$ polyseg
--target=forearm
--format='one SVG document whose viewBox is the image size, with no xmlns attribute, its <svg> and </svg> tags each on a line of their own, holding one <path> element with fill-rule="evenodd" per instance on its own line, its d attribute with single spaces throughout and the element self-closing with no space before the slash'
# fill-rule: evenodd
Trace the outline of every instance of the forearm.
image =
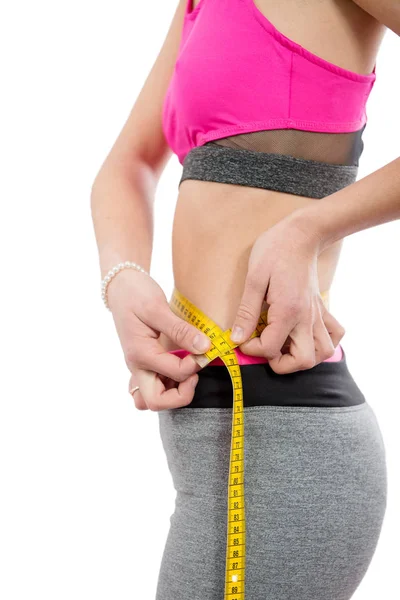
<svg viewBox="0 0 400 600">
<path fill-rule="evenodd" d="M 131 261 L 138 263 L 146 270 L 150 270 L 153 240 L 153 206 L 156 184 L 154 176 L 148 166 L 139 161 L 133 162 L 127 169 L 120 166 L 103 166 L 93 183 L 91 197 L 91 211 L 99 255 L 101 274 L 102 279 L 110 268 L 120 262 Z"/>
<path fill-rule="evenodd" d="M 312 203 L 292 214 L 297 225 L 309 234 L 318 238 L 320 251 L 348 235 L 374 226 L 400 218 L 400 157 L 376 171 L 335 193 Z"/>
</svg>

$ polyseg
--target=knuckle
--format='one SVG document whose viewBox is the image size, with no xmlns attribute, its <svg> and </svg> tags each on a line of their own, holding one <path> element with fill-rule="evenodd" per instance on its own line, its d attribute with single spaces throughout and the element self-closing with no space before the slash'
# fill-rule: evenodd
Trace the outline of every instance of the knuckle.
<svg viewBox="0 0 400 600">
<path fill-rule="evenodd" d="M 149 410 L 154 412 L 160 410 L 160 406 L 158 402 L 153 399 L 150 400 L 146 402 Z"/>
<path fill-rule="evenodd" d="M 310 369 L 315 366 L 316 362 L 314 358 L 310 357 L 303 357 L 300 361 L 298 367 L 299 369 L 304 370 Z"/>
<path fill-rule="evenodd" d="M 278 344 L 273 342 L 269 342 L 267 343 L 263 343 L 262 346 L 262 355 L 267 358 L 267 359 L 272 360 L 280 354 L 280 348 L 278 348 Z"/>
<path fill-rule="evenodd" d="M 188 375 L 185 373 L 179 367 L 175 369 L 174 368 L 166 369 L 163 371 L 163 375 L 169 379 L 170 380 L 179 383 L 184 381 L 187 379 Z"/>
<path fill-rule="evenodd" d="M 333 356 L 335 352 L 335 348 L 332 346 L 333 347 L 328 347 L 321 349 L 321 360 L 325 360 L 332 357 Z"/>
<path fill-rule="evenodd" d="M 184 358 L 179 360 L 177 364 L 172 367 L 171 368 L 170 378 L 180 382 L 184 381 L 193 374 L 198 372 L 201 368 L 200 366 L 191 355 Z"/>
<path fill-rule="evenodd" d="M 290 371 L 289 369 L 282 367 L 278 365 L 274 365 L 273 367 L 271 364 L 271 369 L 277 374 L 279 375 L 289 373 Z"/>
<path fill-rule="evenodd" d="M 179 376 L 181 381 L 184 381 L 192 375 L 197 373 L 203 368 L 198 363 L 193 357 L 194 356 L 189 355 L 186 359 L 190 363 L 183 361 L 179 363 L 179 369 L 180 367 Z"/>
<path fill-rule="evenodd" d="M 246 280 L 246 285 L 250 290 L 259 292 L 260 290 L 265 291 L 264 286 L 263 282 L 262 284 L 262 279 L 255 273 L 249 273 Z"/>
<path fill-rule="evenodd" d="M 180 383 L 185 381 L 188 377 L 188 373 L 182 370 L 176 370 L 176 371 L 169 376 L 169 377 L 175 381 Z"/>
<path fill-rule="evenodd" d="M 138 365 L 138 354 L 137 347 L 130 347 L 125 351 L 124 355 L 125 357 L 125 361 L 127 365 L 130 370 Z"/>
<path fill-rule="evenodd" d="M 241 319 L 247 321 L 254 318 L 253 312 L 250 306 L 249 306 L 242 302 L 239 307 L 237 311 L 237 315 L 238 319 Z"/>
<path fill-rule="evenodd" d="M 192 402 L 194 395 L 195 394 L 188 396 L 182 396 L 180 399 L 180 401 L 179 406 L 182 407 L 187 406 Z"/>
<path fill-rule="evenodd" d="M 277 374 L 284 374 L 289 373 L 293 370 L 287 366 L 285 366 L 274 360 L 270 360 L 270 366 L 273 371 Z"/>
<path fill-rule="evenodd" d="M 178 318 L 173 324 L 171 330 L 171 338 L 179 344 L 181 344 L 189 334 L 189 325 L 184 321 Z"/>
<path fill-rule="evenodd" d="M 346 332 L 345 328 L 341 325 L 339 323 L 339 326 L 337 328 L 337 334 L 340 338 L 340 339 L 344 336 Z"/>
<path fill-rule="evenodd" d="M 142 410 L 147 410 L 148 407 L 143 403 L 136 400 L 135 401 L 134 403 L 136 408 L 138 410 L 144 411 Z"/>
<path fill-rule="evenodd" d="M 282 347 L 282 342 L 277 336 L 277 331 L 269 331 L 270 327 L 266 327 L 262 333 L 260 339 L 261 351 L 263 356 L 270 360 L 272 360 L 280 356 Z"/>
<path fill-rule="evenodd" d="M 299 316 L 302 312 L 304 312 L 302 307 L 300 301 L 296 299 L 293 299 L 288 301 L 283 304 L 283 309 L 285 313 L 288 317 L 295 317 Z"/>
</svg>

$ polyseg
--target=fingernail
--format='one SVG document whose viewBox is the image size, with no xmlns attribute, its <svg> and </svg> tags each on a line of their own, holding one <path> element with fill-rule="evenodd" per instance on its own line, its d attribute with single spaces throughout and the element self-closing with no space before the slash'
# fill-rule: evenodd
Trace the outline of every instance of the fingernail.
<svg viewBox="0 0 400 600">
<path fill-rule="evenodd" d="M 242 340 L 244 331 L 243 328 L 240 327 L 235 325 L 233 328 L 231 335 L 231 340 L 236 343 L 240 343 Z"/>
<path fill-rule="evenodd" d="M 191 383 L 193 387 L 196 387 L 199 377 L 196 374 L 196 376 L 192 378 Z"/>
<path fill-rule="evenodd" d="M 197 334 L 193 340 L 193 345 L 195 349 L 201 352 L 202 352 L 206 351 L 209 347 L 209 339 L 204 336 L 200 334 Z"/>
</svg>

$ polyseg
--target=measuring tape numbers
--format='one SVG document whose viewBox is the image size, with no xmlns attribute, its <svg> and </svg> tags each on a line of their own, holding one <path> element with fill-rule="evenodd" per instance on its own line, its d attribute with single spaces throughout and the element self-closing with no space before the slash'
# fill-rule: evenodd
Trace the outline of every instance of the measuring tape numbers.
<svg viewBox="0 0 400 600">
<path fill-rule="evenodd" d="M 234 348 L 239 345 L 230 339 L 231 329 L 223 330 L 211 319 L 192 303 L 174 287 L 169 306 L 176 315 L 194 326 L 205 334 L 211 340 L 211 349 L 202 355 L 191 355 L 202 368 L 219 356 L 229 371 L 233 389 L 233 406 L 228 485 L 228 502 L 225 578 L 224 600 L 245 600 L 245 580 L 246 534 L 244 469 L 244 418 L 243 385 L 240 367 Z M 260 336 L 267 325 L 267 316 L 268 310 L 262 310 L 258 322 L 256 329 L 248 339 Z M 321 294 L 326 306 L 328 306 L 328 292 Z"/>
</svg>

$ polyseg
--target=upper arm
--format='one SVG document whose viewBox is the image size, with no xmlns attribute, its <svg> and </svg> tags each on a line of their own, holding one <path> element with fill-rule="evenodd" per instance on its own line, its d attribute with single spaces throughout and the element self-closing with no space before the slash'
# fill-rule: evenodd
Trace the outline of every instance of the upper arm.
<svg viewBox="0 0 400 600">
<path fill-rule="evenodd" d="M 105 161 L 108 165 L 115 164 L 128 167 L 135 158 L 148 164 L 153 171 L 159 175 L 172 153 L 165 139 L 162 129 L 162 106 L 165 94 L 175 65 L 180 43 L 187 0 L 179 0 L 178 4 L 161 48 L 121 131 L 109 153 Z"/>
<path fill-rule="evenodd" d="M 400 0 L 353 0 L 353 2 L 359 6 L 381 23 L 386 26 L 400 36 Z"/>
</svg>

